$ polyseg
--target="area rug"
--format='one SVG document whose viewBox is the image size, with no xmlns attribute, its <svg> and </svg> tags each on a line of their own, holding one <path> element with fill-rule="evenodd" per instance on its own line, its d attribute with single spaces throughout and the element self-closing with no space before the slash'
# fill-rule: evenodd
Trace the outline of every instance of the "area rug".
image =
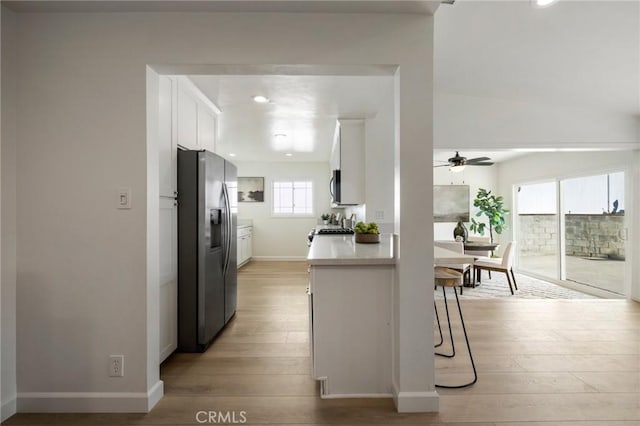
<svg viewBox="0 0 640 426">
<path fill-rule="evenodd" d="M 464 299 L 480 299 L 506 297 L 514 298 L 537 299 L 597 299 L 597 297 L 570 289 L 548 282 L 520 274 L 515 274 L 518 286 L 518 289 L 512 297 L 505 274 L 493 272 L 490 280 L 485 271 L 483 273 L 481 284 L 474 288 L 465 286 L 462 297 Z M 435 298 L 442 299 L 442 290 L 438 289 L 435 293 Z"/>
</svg>

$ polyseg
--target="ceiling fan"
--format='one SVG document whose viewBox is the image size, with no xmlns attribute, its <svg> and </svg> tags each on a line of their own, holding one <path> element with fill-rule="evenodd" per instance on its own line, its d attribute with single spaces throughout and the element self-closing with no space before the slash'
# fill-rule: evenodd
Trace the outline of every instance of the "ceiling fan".
<svg viewBox="0 0 640 426">
<path fill-rule="evenodd" d="M 480 157 L 468 159 L 465 157 L 460 156 L 457 150 L 455 156 L 448 159 L 447 164 L 438 165 L 433 167 L 450 167 L 450 171 L 455 172 L 459 172 L 463 170 L 467 165 L 472 166 L 490 166 L 494 164 L 489 157 Z"/>
</svg>

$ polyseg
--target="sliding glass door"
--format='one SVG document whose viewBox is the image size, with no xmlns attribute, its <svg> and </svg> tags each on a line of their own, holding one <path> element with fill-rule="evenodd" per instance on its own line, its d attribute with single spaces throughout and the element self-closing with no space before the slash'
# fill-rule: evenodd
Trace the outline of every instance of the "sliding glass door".
<svg viewBox="0 0 640 426">
<path fill-rule="evenodd" d="M 568 281 L 596 288 L 617 295 L 625 295 L 625 248 L 627 232 L 625 222 L 625 185 L 624 172 L 617 172 L 521 185 L 516 188 L 516 220 L 518 249 L 518 269 L 540 277 Z"/>
<path fill-rule="evenodd" d="M 517 225 L 518 233 L 517 244 L 519 257 L 518 262 L 518 269 L 532 274 L 554 279 L 559 279 L 559 250 L 558 233 L 559 225 L 557 212 L 558 208 L 557 185 L 555 181 L 523 185 L 518 187 L 516 196 L 517 206 Z"/>
<path fill-rule="evenodd" d="M 624 294 L 625 246 L 626 233 L 625 222 L 625 191 L 624 172 L 619 172 L 562 180 L 561 185 L 563 197 L 564 241 L 564 279 L 618 294 Z"/>
</svg>

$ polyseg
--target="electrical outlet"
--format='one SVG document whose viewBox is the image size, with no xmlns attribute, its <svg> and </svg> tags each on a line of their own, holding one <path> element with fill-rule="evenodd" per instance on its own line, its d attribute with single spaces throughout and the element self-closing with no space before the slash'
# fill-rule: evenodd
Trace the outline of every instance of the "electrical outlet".
<svg viewBox="0 0 640 426">
<path fill-rule="evenodd" d="M 384 220 L 384 210 L 376 210 L 375 213 L 375 220 Z"/>
<path fill-rule="evenodd" d="M 109 377 L 124 377 L 124 355 L 110 355 L 109 360 Z"/>
</svg>

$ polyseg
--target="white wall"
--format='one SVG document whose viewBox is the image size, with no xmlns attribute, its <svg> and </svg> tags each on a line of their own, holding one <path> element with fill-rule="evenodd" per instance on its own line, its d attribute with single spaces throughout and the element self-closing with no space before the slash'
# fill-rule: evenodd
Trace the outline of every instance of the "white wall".
<svg viewBox="0 0 640 426">
<path fill-rule="evenodd" d="M 638 258 L 640 258 L 640 238 L 637 237 L 640 235 L 640 214 L 637 213 L 640 211 L 640 196 L 638 193 L 638 188 L 640 188 L 640 150 L 635 150 L 633 155 L 634 161 L 633 176 L 634 190 L 634 197 L 631 204 L 634 212 L 631 233 L 635 236 L 631 241 L 635 262 L 638 263 Z M 631 290 L 630 294 L 633 299 L 640 302 L 640 271 L 634 267 L 632 269 L 632 275 Z"/>
<path fill-rule="evenodd" d="M 432 211 L 430 165 L 432 156 L 432 115 L 433 17 L 412 15 L 172 13 L 18 13 L 18 49 L 17 190 L 17 354 L 18 406 L 21 411 L 78 411 L 147 410 L 147 393 L 153 391 L 151 370 L 158 348 L 150 349 L 157 327 L 146 313 L 158 307 L 148 305 L 147 270 L 156 255 L 148 251 L 147 197 L 148 157 L 156 154 L 147 149 L 145 88 L 146 64 L 299 64 L 342 65 L 397 64 L 395 110 L 395 151 L 397 184 L 401 184 L 395 202 L 400 257 L 397 262 L 394 307 L 398 320 L 394 330 L 394 381 L 396 400 L 400 411 L 421 411 L 437 409 L 431 338 L 424 338 L 424 325 L 432 322 L 432 311 L 423 309 L 432 302 L 433 294 L 424 284 L 432 276 L 423 268 L 424 260 L 432 257 L 432 247 L 422 243 L 432 239 L 432 227 L 421 227 L 425 211 Z M 107 378 L 108 354 L 125 354 L 125 378 Z M 116 210 L 115 195 L 118 187 L 132 188 L 132 210 Z M 93 398 L 107 391 L 122 398 Z M 182 74 L 186 71 L 167 68 L 168 72 Z"/>
<path fill-rule="evenodd" d="M 260 203 L 248 202 L 238 203 L 238 219 L 251 219 L 253 223 L 253 259 L 258 260 L 273 260 L 306 259 L 308 251 L 307 240 L 307 234 L 317 224 L 321 214 L 330 211 L 330 202 L 328 185 L 330 173 L 329 162 L 241 162 L 231 160 L 238 168 L 238 177 L 265 177 L 265 201 Z M 272 181 L 285 179 L 312 180 L 314 191 L 314 206 L 315 212 L 313 217 L 275 217 L 271 215 L 272 199 Z"/>
<path fill-rule="evenodd" d="M 15 105 L 16 93 L 15 80 L 16 76 L 15 23 L 15 15 L 10 11 L 2 7 L 2 47 L 1 92 L 2 96 L 1 137 L 0 155 L 1 161 L 1 195 L 2 193 L 0 232 L 2 236 L 0 252 L 1 312 L 1 404 L 0 422 L 14 414 L 16 409 L 16 167 L 16 112 Z"/>
<path fill-rule="evenodd" d="M 638 191 L 640 187 L 636 173 L 639 168 L 638 150 L 632 151 L 567 152 L 538 153 L 515 158 L 498 164 L 498 191 L 504 196 L 506 205 L 513 206 L 513 186 L 519 184 L 530 183 L 557 178 L 565 178 L 585 176 L 623 170 L 627 172 L 626 192 L 633 200 L 627 199 L 628 204 L 637 210 L 626 210 L 627 225 L 630 231 L 629 238 L 631 246 L 627 253 L 625 274 L 633 279 L 631 294 L 640 295 L 640 264 L 637 260 L 640 255 L 637 245 L 639 228 L 638 223 Z M 510 216 L 510 227 L 501 235 L 503 240 L 513 239 L 514 217 Z"/>
<path fill-rule="evenodd" d="M 483 97 L 474 97 L 445 93 L 436 93 L 434 97 L 434 148 L 453 148 L 457 149 L 491 147 L 498 148 L 531 147 L 588 147 L 601 148 L 605 146 L 638 144 L 637 119 L 633 116 L 583 108 L 579 106 L 567 106 Z"/>
<path fill-rule="evenodd" d="M 474 166 L 467 166 L 462 172 L 454 173 L 449 171 L 448 167 L 439 167 L 433 169 L 434 185 L 469 185 L 469 190 L 470 218 L 474 218 L 478 221 L 487 223 L 487 218 L 483 216 L 476 218 L 475 215 L 479 210 L 472 205 L 479 188 L 482 188 L 493 191 L 492 194 L 505 196 L 497 190 L 497 172 L 498 169 L 496 165 L 490 167 Z M 434 223 L 434 240 L 453 240 L 453 230 L 457 223 Z M 469 230 L 470 222 L 465 222 L 465 225 L 469 231 L 469 236 L 476 235 Z M 508 204 L 504 206 L 511 211 L 511 206 Z M 498 234 L 494 234 L 494 238 L 499 239 Z M 488 227 L 485 233 L 485 237 L 488 236 Z"/>
</svg>

